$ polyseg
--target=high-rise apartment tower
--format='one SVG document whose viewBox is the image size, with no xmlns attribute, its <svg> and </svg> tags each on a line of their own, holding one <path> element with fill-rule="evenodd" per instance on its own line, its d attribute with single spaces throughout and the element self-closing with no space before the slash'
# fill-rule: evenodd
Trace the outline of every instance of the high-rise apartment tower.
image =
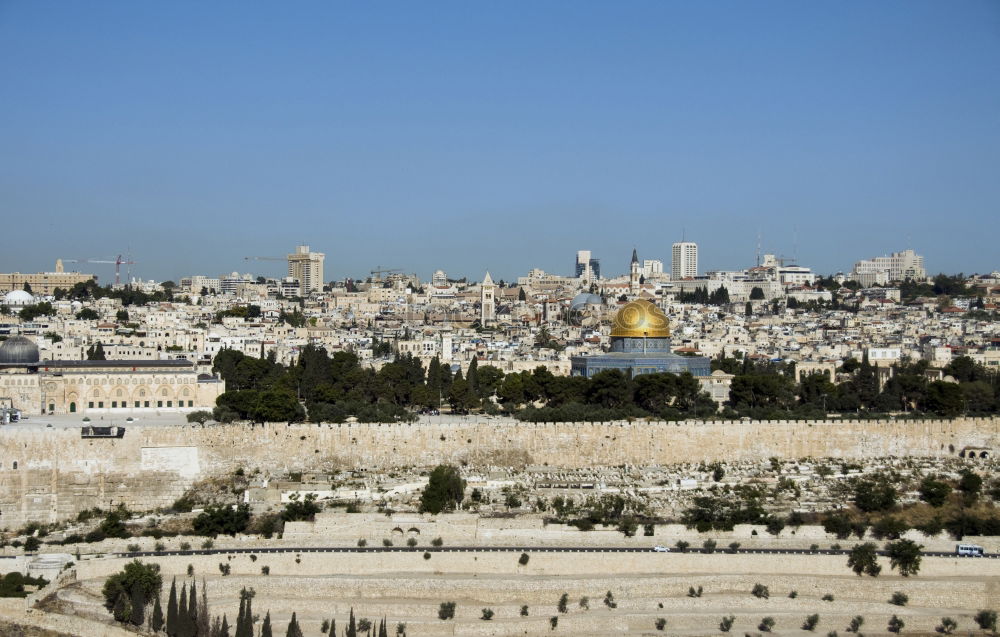
<svg viewBox="0 0 1000 637">
<path fill-rule="evenodd" d="M 306 296 L 313 292 L 322 292 L 324 277 L 324 263 L 325 257 L 324 253 L 311 252 L 308 245 L 298 245 L 294 253 L 287 255 L 288 269 L 288 276 L 297 279 L 299 283 L 299 296 Z"/>
<path fill-rule="evenodd" d="M 678 280 L 697 276 L 698 268 L 698 248 L 696 243 L 690 242 L 680 242 L 672 244 L 672 249 L 671 276 L 673 280 Z"/>
</svg>

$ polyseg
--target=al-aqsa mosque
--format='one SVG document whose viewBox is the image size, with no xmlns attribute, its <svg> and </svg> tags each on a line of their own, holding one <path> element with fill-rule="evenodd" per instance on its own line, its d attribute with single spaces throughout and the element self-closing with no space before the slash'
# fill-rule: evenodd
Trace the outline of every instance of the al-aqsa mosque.
<svg viewBox="0 0 1000 637">
<path fill-rule="evenodd" d="M 612 324 L 610 353 L 591 356 L 575 356 L 571 358 L 571 375 L 590 377 L 602 371 L 616 368 L 631 377 L 643 374 L 668 372 L 677 374 L 687 372 L 697 377 L 711 375 L 709 358 L 683 356 L 672 353 L 668 318 L 660 308 L 650 301 L 640 299 L 631 302 L 622 307 L 615 316 Z"/>
</svg>

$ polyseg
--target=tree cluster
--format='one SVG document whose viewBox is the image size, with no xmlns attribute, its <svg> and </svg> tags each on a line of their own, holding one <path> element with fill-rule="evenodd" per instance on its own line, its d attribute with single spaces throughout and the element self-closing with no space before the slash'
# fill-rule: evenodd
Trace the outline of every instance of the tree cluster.
<svg viewBox="0 0 1000 637">
<path fill-rule="evenodd" d="M 956 382 L 928 379 L 926 361 L 896 363 L 893 367 L 891 376 L 880 385 L 878 368 L 869 362 L 866 354 L 860 362 L 852 359 L 845 361 L 840 371 L 852 375 L 848 380 L 837 385 L 823 373 L 804 375 L 798 385 L 794 381 L 794 364 L 731 359 L 712 360 L 713 367 L 734 374 L 728 404 L 730 416 L 743 416 L 760 419 L 821 418 L 827 413 L 846 413 L 876 415 L 894 412 L 950 417 L 961 415 L 991 415 L 1000 411 L 1000 372 L 989 370 L 967 357 L 958 357 L 943 370 L 945 375 L 952 376 Z"/>
<path fill-rule="evenodd" d="M 730 299 L 728 290 L 724 285 L 709 294 L 707 286 L 703 287 L 697 287 L 693 292 L 681 292 L 678 296 L 678 301 L 682 303 L 704 304 L 720 306 L 730 304 Z M 760 297 L 763 298 L 762 292 Z"/>
</svg>

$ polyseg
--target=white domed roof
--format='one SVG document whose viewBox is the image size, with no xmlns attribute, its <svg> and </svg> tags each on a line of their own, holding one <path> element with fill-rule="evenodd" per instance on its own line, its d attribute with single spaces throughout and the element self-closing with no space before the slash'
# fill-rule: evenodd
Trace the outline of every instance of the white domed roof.
<svg viewBox="0 0 1000 637">
<path fill-rule="evenodd" d="M 15 290 L 7 293 L 4 297 L 4 304 L 10 306 L 24 306 L 33 304 L 35 301 L 34 297 L 28 292 L 21 290 Z"/>
</svg>

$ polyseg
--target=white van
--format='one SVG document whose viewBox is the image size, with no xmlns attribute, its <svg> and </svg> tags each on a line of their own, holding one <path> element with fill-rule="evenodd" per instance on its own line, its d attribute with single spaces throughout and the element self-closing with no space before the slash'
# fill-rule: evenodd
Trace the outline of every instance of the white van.
<svg viewBox="0 0 1000 637">
<path fill-rule="evenodd" d="M 984 550 L 982 546 L 971 544 L 957 544 L 956 551 L 957 555 L 962 556 L 980 557 L 984 556 Z"/>
</svg>

